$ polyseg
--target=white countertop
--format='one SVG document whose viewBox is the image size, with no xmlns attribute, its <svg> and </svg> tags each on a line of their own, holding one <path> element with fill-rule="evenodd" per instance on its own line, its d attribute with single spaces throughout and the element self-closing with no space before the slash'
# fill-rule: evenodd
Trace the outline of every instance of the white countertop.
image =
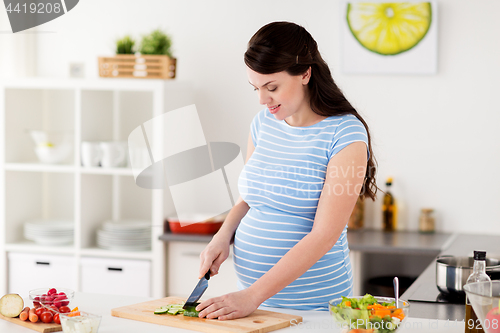
<svg viewBox="0 0 500 333">
<path fill-rule="evenodd" d="M 124 296 L 116 296 L 80 293 L 76 293 L 71 306 L 78 306 L 80 310 L 100 315 L 102 315 L 102 320 L 98 333 L 133 333 L 137 332 L 146 333 L 165 333 L 167 330 L 166 326 L 152 324 L 131 320 L 113 317 L 111 315 L 111 309 L 127 305 L 139 303 L 150 300 L 148 298 Z M 264 307 L 261 309 L 292 314 L 303 316 L 303 322 L 277 331 L 278 332 L 326 332 L 330 333 L 335 332 L 341 332 L 341 329 L 337 327 L 328 312 L 310 311 L 295 311 L 283 309 L 271 308 Z M 431 319 L 411 318 L 411 305 L 410 308 L 410 316 L 398 332 L 441 333 L 460 333 L 464 332 L 464 323 Z M 11 333 L 29 333 L 34 331 L 0 319 L 0 332 Z M 176 333 L 193 332 L 188 330 L 178 328 L 168 327 L 169 333 Z"/>
</svg>

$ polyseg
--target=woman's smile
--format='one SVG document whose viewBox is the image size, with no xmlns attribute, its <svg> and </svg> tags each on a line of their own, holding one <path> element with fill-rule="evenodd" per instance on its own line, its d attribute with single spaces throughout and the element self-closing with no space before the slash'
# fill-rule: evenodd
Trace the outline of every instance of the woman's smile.
<svg viewBox="0 0 500 333">
<path fill-rule="evenodd" d="M 271 107 L 272 106 L 268 106 L 268 108 L 271 114 L 274 114 L 278 112 L 281 106 L 281 104 L 276 105 Z"/>
</svg>

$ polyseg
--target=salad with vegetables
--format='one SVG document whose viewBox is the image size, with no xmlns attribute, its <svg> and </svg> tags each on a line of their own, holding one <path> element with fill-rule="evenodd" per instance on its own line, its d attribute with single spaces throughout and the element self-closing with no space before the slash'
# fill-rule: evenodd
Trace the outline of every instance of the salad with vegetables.
<svg viewBox="0 0 500 333">
<path fill-rule="evenodd" d="M 353 330 L 357 329 L 358 331 L 367 330 L 364 332 L 383 333 L 394 332 L 405 317 L 405 313 L 403 308 L 396 308 L 395 301 L 389 302 L 379 302 L 373 295 L 367 294 L 362 297 L 352 298 L 342 297 L 342 301 L 335 304 L 330 303 L 330 311 L 336 321 Z"/>
</svg>

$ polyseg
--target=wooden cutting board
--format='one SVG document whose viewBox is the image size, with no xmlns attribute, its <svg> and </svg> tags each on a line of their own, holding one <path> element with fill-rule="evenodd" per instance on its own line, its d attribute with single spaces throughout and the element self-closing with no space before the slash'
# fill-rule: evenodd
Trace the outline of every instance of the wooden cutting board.
<svg viewBox="0 0 500 333">
<path fill-rule="evenodd" d="M 23 321 L 17 317 L 16 318 L 12 318 L 6 317 L 0 314 L 0 318 L 18 325 L 43 333 L 55 332 L 62 331 L 62 328 L 60 324 L 52 323 L 45 323 L 41 322 L 33 323 L 28 320 L 29 321 Z"/>
<path fill-rule="evenodd" d="M 302 322 L 302 317 L 298 316 L 262 310 L 257 310 L 249 316 L 242 318 L 222 321 L 215 319 L 209 319 L 192 317 L 188 317 L 181 315 L 166 315 L 168 314 L 156 315 L 153 313 L 155 309 L 168 304 L 175 304 L 184 303 L 187 299 L 176 297 L 168 297 L 160 299 L 113 309 L 111 311 L 112 316 L 168 326 L 192 330 L 202 332 L 219 332 L 258 333 L 270 332 L 278 329 L 287 327 L 294 323 Z"/>
</svg>

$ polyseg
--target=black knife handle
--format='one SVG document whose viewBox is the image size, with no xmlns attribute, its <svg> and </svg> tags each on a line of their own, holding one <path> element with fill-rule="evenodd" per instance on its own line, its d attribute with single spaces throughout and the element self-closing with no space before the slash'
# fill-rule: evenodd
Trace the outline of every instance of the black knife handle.
<svg viewBox="0 0 500 333">
<path fill-rule="evenodd" d="M 205 275 L 206 280 L 209 280 L 210 278 L 210 269 Z"/>
</svg>

